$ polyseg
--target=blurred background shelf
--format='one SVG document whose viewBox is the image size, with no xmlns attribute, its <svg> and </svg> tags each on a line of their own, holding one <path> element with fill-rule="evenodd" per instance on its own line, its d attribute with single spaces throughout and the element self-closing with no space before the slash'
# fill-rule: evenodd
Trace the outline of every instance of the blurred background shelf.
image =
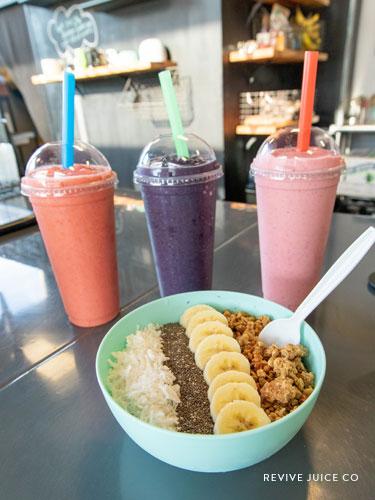
<svg viewBox="0 0 375 500">
<path fill-rule="evenodd" d="M 276 125 L 275 124 L 261 125 L 236 125 L 236 135 L 247 135 L 262 136 L 274 134 L 278 129 L 285 127 L 290 126 L 294 127 L 298 125 L 298 121 L 285 121 L 287 122 L 280 123 Z"/>
<path fill-rule="evenodd" d="M 240 51 L 233 51 L 229 52 L 229 63 L 254 63 L 259 64 L 267 62 L 277 64 L 284 64 L 303 63 L 305 50 L 293 50 L 287 49 L 281 52 L 277 51 L 270 47 L 271 48 L 258 49 L 250 55 L 251 54 L 244 54 Z M 328 60 L 328 54 L 324 52 L 320 52 L 319 57 L 319 61 L 323 62 Z"/>
<path fill-rule="evenodd" d="M 343 126 L 332 125 L 329 130 L 331 134 L 334 134 L 338 132 L 357 133 L 374 133 L 375 131 L 375 124 L 357 124 L 353 125 L 341 125 Z"/>
<path fill-rule="evenodd" d="M 271 124 L 273 123 L 267 124 L 252 125 L 240 124 L 236 126 L 236 135 L 241 136 L 266 136 L 271 135 L 275 133 L 280 129 L 287 127 L 298 127 L 298 120 L 285 120 L 287 121 Z M 314 124 L 318 123 L 320 119 L 319 115 L 314 115 L 312 122 Z"/>
<path fill-rule="evenodd" d="M 177 66 L 177 63 L 173 61 L 167 61 L 159 63 L 140 63 L 132 67 L 122 68 L 115 68 L 108 66 L 99 66 L 87 69 L 83 72 L 75 73 L 76 79 L 78 81 L 85 81 L 102 78 L 108 78 L 120 76 L 130 76 L 135 74 L 156 72 L 168 68 L 172 68 Z M 62 75 L 55 75 L 50 77 L 43 74 L 39 74 L 31 76 L 31 81 L 33 85 L 43 85 L 53 83 L 57 83 L 62 81 Z"/>
<path fill-rule="evenodd" d="M 267 4 L 273 4 L 278 3 L 290 7 L 297 5 L 314 8 L 327 7 L 330 5 L 330 0 L 260 0 L 262 3 Z"/>
</svg>

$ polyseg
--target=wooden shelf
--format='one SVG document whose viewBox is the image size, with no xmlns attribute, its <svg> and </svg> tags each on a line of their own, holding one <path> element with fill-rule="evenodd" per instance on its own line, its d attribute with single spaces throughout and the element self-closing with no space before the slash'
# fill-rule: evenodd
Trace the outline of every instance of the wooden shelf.
<svg viewBox="0 0 375 500">
<path fill-rule="evenodd" d="M 297 51 L 287 49 L 281 52 L 275 50 L 271 47 L 268 48 L 258 49 L 251 54 L 244 54 L 239 51 L 233 51 L 229 52 L 229 63 L 251 63 L 260 64 L 262 63 L 285 64 L 303 63 L 304 59 L 304 55 L 305 51 L 301 50 Z M 328 54 L 320 51 L 319 56 L 319 61 L 328 61 Z"/>
<path fill-rule="evenodd" d="M 166 61 L 161 63 L 138 63 L 132 67 L 120 68 L 105 66 L 99 66 L 91 68 L 88 68 L 84 71 L 75 72 L 76 81 L 87 81 L 97 79 L 110 78 L 120 76 L 129 76 L 137 74 L 156 72 L 168 68 L 176 67 L 177 63 L 170 61 Z M 44 85 L 46 84 L 62 82 L 62 74 L 58 74 L 53 76 L 47 76 L 43 74 L 31 76 L 31 81 L 33 85 Z"/>
<path fill-rule="evenodd" d="M 280 3 L 288 7 L 292 7 L 296 5 L 304 6 L 314 8 L 328 7 L 330 4 L 330 0 L 260 0 L 261 2 L 265 4 L 269 4 Z"/>
<path fill-rule="evenodd" d="M 298 125 L 299 122 L 290 120 L 283 123 L 280 123 L 276 125 L 268 124 L 270 125 L 236 125 L 236 135 L 245 135 L 262 136 L 266 136 L 274 134 L 278 129 L 289 126 L 293 127 Z"/>
<path fill-rule="evenodd" d="M 280 129 L 286 127 L 298 127 L 298 121 L 294 120 L 287 120 L 276 124 L 252 125 L 236 125 L 236 135 L 240 135 L 244 136 L 248 135 L 253 136 L 266 136 L 271 135 L 275 133 Z M 319 115 L 314 115 L 312 122 L 314 124 L 318 123 L 320 119 Z"/>
</svg>

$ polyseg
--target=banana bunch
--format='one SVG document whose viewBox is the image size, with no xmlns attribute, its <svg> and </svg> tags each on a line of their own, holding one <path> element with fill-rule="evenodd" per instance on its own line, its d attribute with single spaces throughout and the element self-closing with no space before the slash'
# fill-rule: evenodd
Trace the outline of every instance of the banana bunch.
<svg viewBox="0 0 375 500">
<path fill-rule="evenodd" d="M 297 25 L 301 28 L 302 32 L 301 36 L 303 48 L 307 50 L 319 50 L 322 42 L 321 37 L 320 14 L 318 13 L 305 17 L 300 7 L 298 5 L 296 9 L 295 21 Z"/>
<path fill-rule="evenodd" d="M 204 378 L 209 386 L 208 393 L 211 415 L 215 424 L 214 429 L 215 434 L 221 434 L 245 431 L 268 424 L 270 420 L 261 407 L 259 394 L 254 380 L 250 374 L 250 365 L 248 360 L 241 352 L 239 344 L 233 337 L 233 332 L 229 327 L 225 316 L 210 306 L 206 305 L 197 305 L 185 310 L 180 319 L 180 324 L 185 328 L 186 334 L 189 338 L 189 347 L 194 354 L 196 364 L 203 372 Z"/>
</svg>

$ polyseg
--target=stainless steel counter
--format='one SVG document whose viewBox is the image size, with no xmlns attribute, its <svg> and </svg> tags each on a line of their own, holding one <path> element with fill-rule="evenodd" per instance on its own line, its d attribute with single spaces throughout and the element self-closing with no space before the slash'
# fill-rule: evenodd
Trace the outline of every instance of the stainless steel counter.
<svg viewBox="0 0 375 500">
<path fill-rule="evenodd" d="M 73 326 L 67 320 L 39 231 L 35 227 L 0 239 L 0 345 L 0 388 L 82 335 L 87 334 L 87 330 Z M 124 191 L 116 197 L 116 226 L 121 295 L 121 303 L 124 308 L 157 285 L 142 203 L 134 194 Z M 256 222 L 256 213 L 253 208 L 243 205 L 232 205 L 238 208 L 231 208 L 229 204 L 219 203 L 217 209 L 215 247 L 220 248 L 228 241 Z"/>
<path fill-rule="evenodd" d="M 150 500 L 251 499 L 285 498 L 333 499 L 372 498 L 375 485 L 373 473 L 375 443 L 373 429 L 375 374 L 374 366 L 375 298 L 366 287 L 369 274 L 375 271 L 375 251 L 371 252 L 348 278 L 308 320 L 321 337 L 327 353 L 327 377 L 316 407 L 306 425 L 286 447 L 265 462 L 241 471 L 224 474 L 203 474 L 184 471 L 165 464 L 148 455 L 130 440 L 112 417 L 100 393 L 95 376 L 94 362 L 97 347 L 110 325 L 91 329 L 76 328 L 67 322 L 38 230 L 32 229 L 0 241 L 0 326 L 0 498 L 6 500 L 79 500 Z M 260 294 L 259 250 L 255 210 L 248 206 L 218 202 L 214 287 Z M 158 296 L 142 206 L 139 202 L 119 195 L 116 210 L 122 305 L 121 315 Z M 374 219 L 343 214 L 335 214 L 327 254 L 327 264 L 332 262 Z M 289 480 L 265 481 L 264 474 L 286 474 L 303 473 L 303 482 Z M 309 474 L 338 474 L 338 481 L 306 481 Z M 343 473 L 358 474 L 358 481 L 343 481 Z"/>
</svg>

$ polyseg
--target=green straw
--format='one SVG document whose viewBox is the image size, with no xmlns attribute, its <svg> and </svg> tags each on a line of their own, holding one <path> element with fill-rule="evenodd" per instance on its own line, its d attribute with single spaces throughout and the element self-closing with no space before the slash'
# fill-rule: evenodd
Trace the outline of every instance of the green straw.
<svg viewBox="0 0 375 500">
<path fill-rule="evenodd" d="M 176 151 L 178 156 L 181 157 L 189 158 L 189 151 L 185 140 L 183 139 L 184 135 L 184 131 L 178 105 L 175 91 L 173 85 L 171 74 L 169 70 L 165 70 L 158 74 L 162 91 L 171 129 Z"/>
</svg>

